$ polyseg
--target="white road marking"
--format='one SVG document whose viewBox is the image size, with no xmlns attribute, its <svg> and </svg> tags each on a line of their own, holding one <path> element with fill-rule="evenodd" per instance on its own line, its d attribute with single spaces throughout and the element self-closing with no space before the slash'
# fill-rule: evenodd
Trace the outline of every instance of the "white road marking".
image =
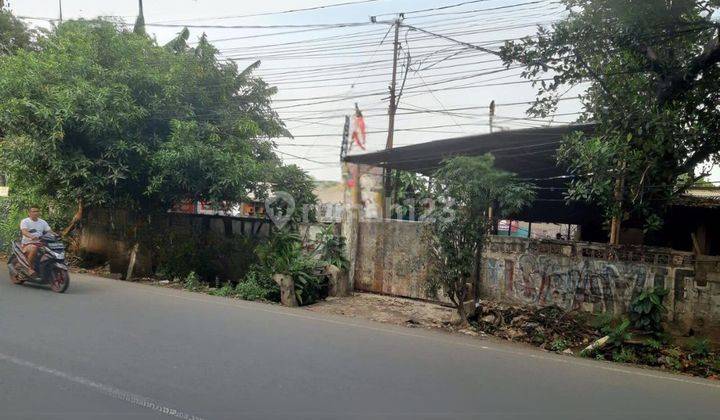
<svg viewBox="0 0 720 420">
<path fill-rule="evenodd" d="M 40 372 L 58 377 L 74 383 L 79 384 L 116 399 L 120 400 L 173 417 L 186 420 L 204 420 L 200 417 L 185 413 L 177 409 L 166 406 L 156 400 L 126 391 L 82 377 L 73 375 L 40 365 L 12 356 L 6 354 L 0 353 L 0 360 L 19 366 L 29 368 Z"/>
</svg>

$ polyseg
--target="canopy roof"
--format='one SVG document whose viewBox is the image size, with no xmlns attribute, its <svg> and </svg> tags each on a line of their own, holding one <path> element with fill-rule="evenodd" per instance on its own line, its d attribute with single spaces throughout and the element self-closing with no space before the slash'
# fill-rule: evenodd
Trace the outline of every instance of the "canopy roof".
<svg viewBox="0 0 720 420">
<path fill-rule="evenodd" d="M 594 124 L 571 125 L 515 130 L 467 136 L 435 141 L 346 157 L 346 162 L 396 169 L 426 174 L 430 174 L 439 167 L 443 160 L 456 155 L 475 156 L 490 153 L 495 156 L 495 164 L 498 168 L 518 174 L 522 178 L 546 178 L 566 175 L 566 171 L 558 166 L 556 160 L 556 151 L 564 136 L 575 131 L 592 132 Z"/>
<path fill-rule="evenodd" d="M 495 167 L 515 173 L 521 178 L 532 182 L 538 186 L 537 197 L 532 207 L 517 215 L 520 220 L 578 224 L 590 217 L 595 219 L 600 215 L 598 211 L 580 203 L 567 204 L 564 198 L 568 176 L 566 169 L 557 165 L 556 152 L 565 135 L 575 131 L 592 132 L 594 128 L 593 123 L 506 131 L 440 140 L 364 154 L 345 157 L 345 162 L 409 171 L 431 175 L 440 165 L 443 160 L 455 156 L 475 156 L 490 153 L 495 157 Z"/>
</svg>

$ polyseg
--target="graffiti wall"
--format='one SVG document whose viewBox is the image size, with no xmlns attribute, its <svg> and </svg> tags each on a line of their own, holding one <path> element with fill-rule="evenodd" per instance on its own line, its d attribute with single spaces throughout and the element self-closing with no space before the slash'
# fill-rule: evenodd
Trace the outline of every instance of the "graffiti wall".
<svg viewBox="0 0 720 420">
<path fill-rule="evenodd" d="M 711 329 L 720 331 L 720 258 L 695 256 L 689 253 L 659 248 L 631 247 L 611 247 L 605 244 L 559 241 L 495 236 L 491 238 L 484 255 L 483 294 L 488 298 L 538 306 L 555 305 L 568 309 L 619 314 L 626 312 L 633 298 L 645 288 L 660 286 L 670 290 L 665 302 L 668 309 L 668 319 L 685 331 Z M 359 290 L 420 299 L 434 299 L 425 292 L 426 277 L 428 270 L 422 223 L 391 220 L 362 220 L 356 225 L 358 229 L 351 259 L 355 290 Z"/>
<path fill-rule="evenodd" d="M 712 260 L 703 281 L 699 282 L 696 273 L 697 262 L 692 254 L 666 249 L 636 247 L 616 248 L 601 244 L 531 240 L 519 238 L 493 237 L 485 255 L 484 294 L 496 299 L 541 306 L 556 305 L 566 309 L 619 314 L 626 313 L 631 302 L 644 288 L 663 287 L 673 291 L 667 296 L 668 318 L 683 327 L 720 327 L 720 263 Z"/>
</svg>

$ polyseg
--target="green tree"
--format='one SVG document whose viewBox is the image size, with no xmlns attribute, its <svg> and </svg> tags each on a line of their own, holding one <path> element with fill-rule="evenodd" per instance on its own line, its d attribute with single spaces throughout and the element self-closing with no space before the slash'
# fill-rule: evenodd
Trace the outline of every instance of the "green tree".
<svg viewBox="0 0 720 420">
<path fill-rule="evenodd" d="M 39 35 L 38 31 L 29 29 L 25 24 L 14 16 L 11 12 L 2 9 L 2 5 L 0 3 L 0 56 L 14 53 L 18 50 L 23 49 L 29 49 L 33 48 L 35 39 Z"/>
<path fill-rule="evenodd" d="M 188 32 L 184 30 L 168 46 L 160 46 L 147 36 L 122 29 L 108 21 L 69 21 L 60 25 L 45 37 L 38 40 L 36 50 L 18 50 L 16 54 L 0 58 L 0 126 L 4 128 L 0 146 L 0 170 L 8 174 L 12 195 L 39 197 L 61 206 L 102 206 L 123 208 L 138 212 L 163 211 L 182 200 L 199 200 L 216 203 L 239 202 L 263 188 L 270 175 L 282 167 L 270 138 L 289 134 L 269 103 L 276 90 L 252 74 L 259 62 L 241 71 L 235 64 L 218 61 L 216 49 L 203 36 L 194 48 L 187 45 Z"/>
<path fill-rule="evenodd" d="M 318 201 L 314 192 L 315 184 L 315 180 L 296 165 L 288 165 L 278 167 L 273 171 L 270 178 L 272 190 L 275 193 L 281 192 L 289 194 L 292 198 L 295 206 L 295 210 L 292 216 L 292 220 L 293 224 L 300 222 L 315 222 L 317 214 L 316 207 Z M 283 208 L 282 213 L 286 210 L 287 203 L 281 202 L 275 203 Z"/>
<path fill-rule="evenodd" d="M 519 181 L 516 175 L 495 168 L 493 155 L 487 155 L 476 157 L 456 157 L 445 161 L 440 169 L 433 175 L 436 191 L 442 192 L 429 220 L 428 231 L 430 262 L 429 290 L 436 294 L 440 289 L 456 307 L 461 320 L 466 323 L 467 316 L 464 304 L 470 297 L 468 284 L 472 282 L 475 274 L 475 287 L 480 287 L 481 259 L 485 243 L 495 220 L 518 211 L 532 201 L 535 195 L 532 186 Z M 493 220 L 487 212 L 493 207 Z"/>
<path fill-rule="evenodd" d="M 570 88 L 578 85 L 587 87 L 580 96 L 584 107 L 580 121 L 592 121 L 597 124 L 595 133 L 587 135 L 577 133 L 566 139 L 559 153 L 559 159 L 575 177 L 570 185 L 569 198 L 600 203 L 608 219 L 615 217 L 643 221 L 649 229 L 659 227 L 663 206 L 705 175 L 708 168 L 697 168 L 705 162 L 717 163 L 720 146 L 720 41 L 718 34 L 720 24 L 713 15 L 720 5 L 719 0 L 647 0 L 637 1 L 615 0 L 560 0 L 567 8 L 567 17 L 548 28 L 539 28 L 536 36 L 506 43 L 501 54 L 507 65 L 518 62 L 525 66 L 524 77 L 535 80 L 539 88 L 537 99 L 529 113 L 538 116 L 548 116 L 556 110 L 558 101 Z"/>
</svg>

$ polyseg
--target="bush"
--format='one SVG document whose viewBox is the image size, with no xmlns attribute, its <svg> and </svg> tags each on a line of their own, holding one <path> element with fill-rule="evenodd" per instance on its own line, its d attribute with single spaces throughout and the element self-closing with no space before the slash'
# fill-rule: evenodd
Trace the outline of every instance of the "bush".
<svg viewBox="0 0 720 420">
<path fill-rule="evenodd" d="M 302 247 L 301 239 L 297 234 L 284 231 L 274 233 L 268 241 L 258 246 L 255 251 L 258 261 L 245 278 L 245 282 L 253 280 L 265 290 L 268 291 L 267 299 L 276 301 L 280 300 L 279 288 L 272 279 L 273 274 L 283 274 L 291 276 L 294 280 L 296 296 L 301 305 L 311 304 L 327 295 L 327 279 L 323 274 L 323 263 L 316 256 L 305 253 Z"/>
<path fill-rule="evenodd" d="M 233 296 L 234 294 L 234 289 L 231 283 L 227 282 L 221 287 L 211 291 L 210 294 L 215 296 L 228 297 Z"/>
<path fill-rule="evenodd" d="M 263 300 L 267 300 L 268 298 L 274 291 L 262 285 L 255 279 L 252 277 L 236 284 L 235 291 L 236 295 L 242 299 L 252 301 Z"/>
<path fill-rule="evenodd" d="M 567 340 L 560 338 L 555 340 L 550 344 L 550 350 L 553 351 L 557 352 L 561 352 L 565 350 L 569 347 Z"/>
<path fill-rule="evenodd" d="M 629 331 L 630 324 L 630 320 L 625 319 L 619 324 L 610 330 L 608 334 L 609 338 L 608 343 L 613 346 L 617 347 L 621 347 L 626 341 L 631 339 L 631 334 Z"/>
<path fill-rule="evenodd" d="M 649 333 L 659 334 L 663 331 L 661 323 L 664 313 L 668 312 L 663 303 L 664 297 L 668 294 L 668 290 L 657 286 L 656 288 L 648 290 L 644 290 L 631 302 L 630 309 L 630 319 L 634 328 Z"/>
<path fill-rule="evenodd" d="M 613 352 L 613 361 L 621 363 L 637 363 L 638 359 L 636 353 L 630 348 L 624 347 L 617 351 Z"/>
<path fill-rule="evenodd" d="M 689 348 L 693 356 L 702 357 L 706 357 L 710 355 L 711 351 L 711 346 L 710 341 L 706 338 L 694 338 L 689 343 Z"/>
<path fill-rule="evenodd" d="M 346 247 L 345 238 L 334 234 L 334 226 L 330 225 L 316 236 L 316 242 L 317 244 L 316 253 L 320 259 L 326 264 L 331 264 L 346 272 L 349 268 L 349 262 L 346 257 Z"/>
<path fill-rule="evenodd" d="M 201 289 L 201 285 L 199 277 L 196 273 L 191 271 L 186 277 L 183 282 L 183 287 L 188 290 L 193 291 L 197 291 Z"/>
</svg>

